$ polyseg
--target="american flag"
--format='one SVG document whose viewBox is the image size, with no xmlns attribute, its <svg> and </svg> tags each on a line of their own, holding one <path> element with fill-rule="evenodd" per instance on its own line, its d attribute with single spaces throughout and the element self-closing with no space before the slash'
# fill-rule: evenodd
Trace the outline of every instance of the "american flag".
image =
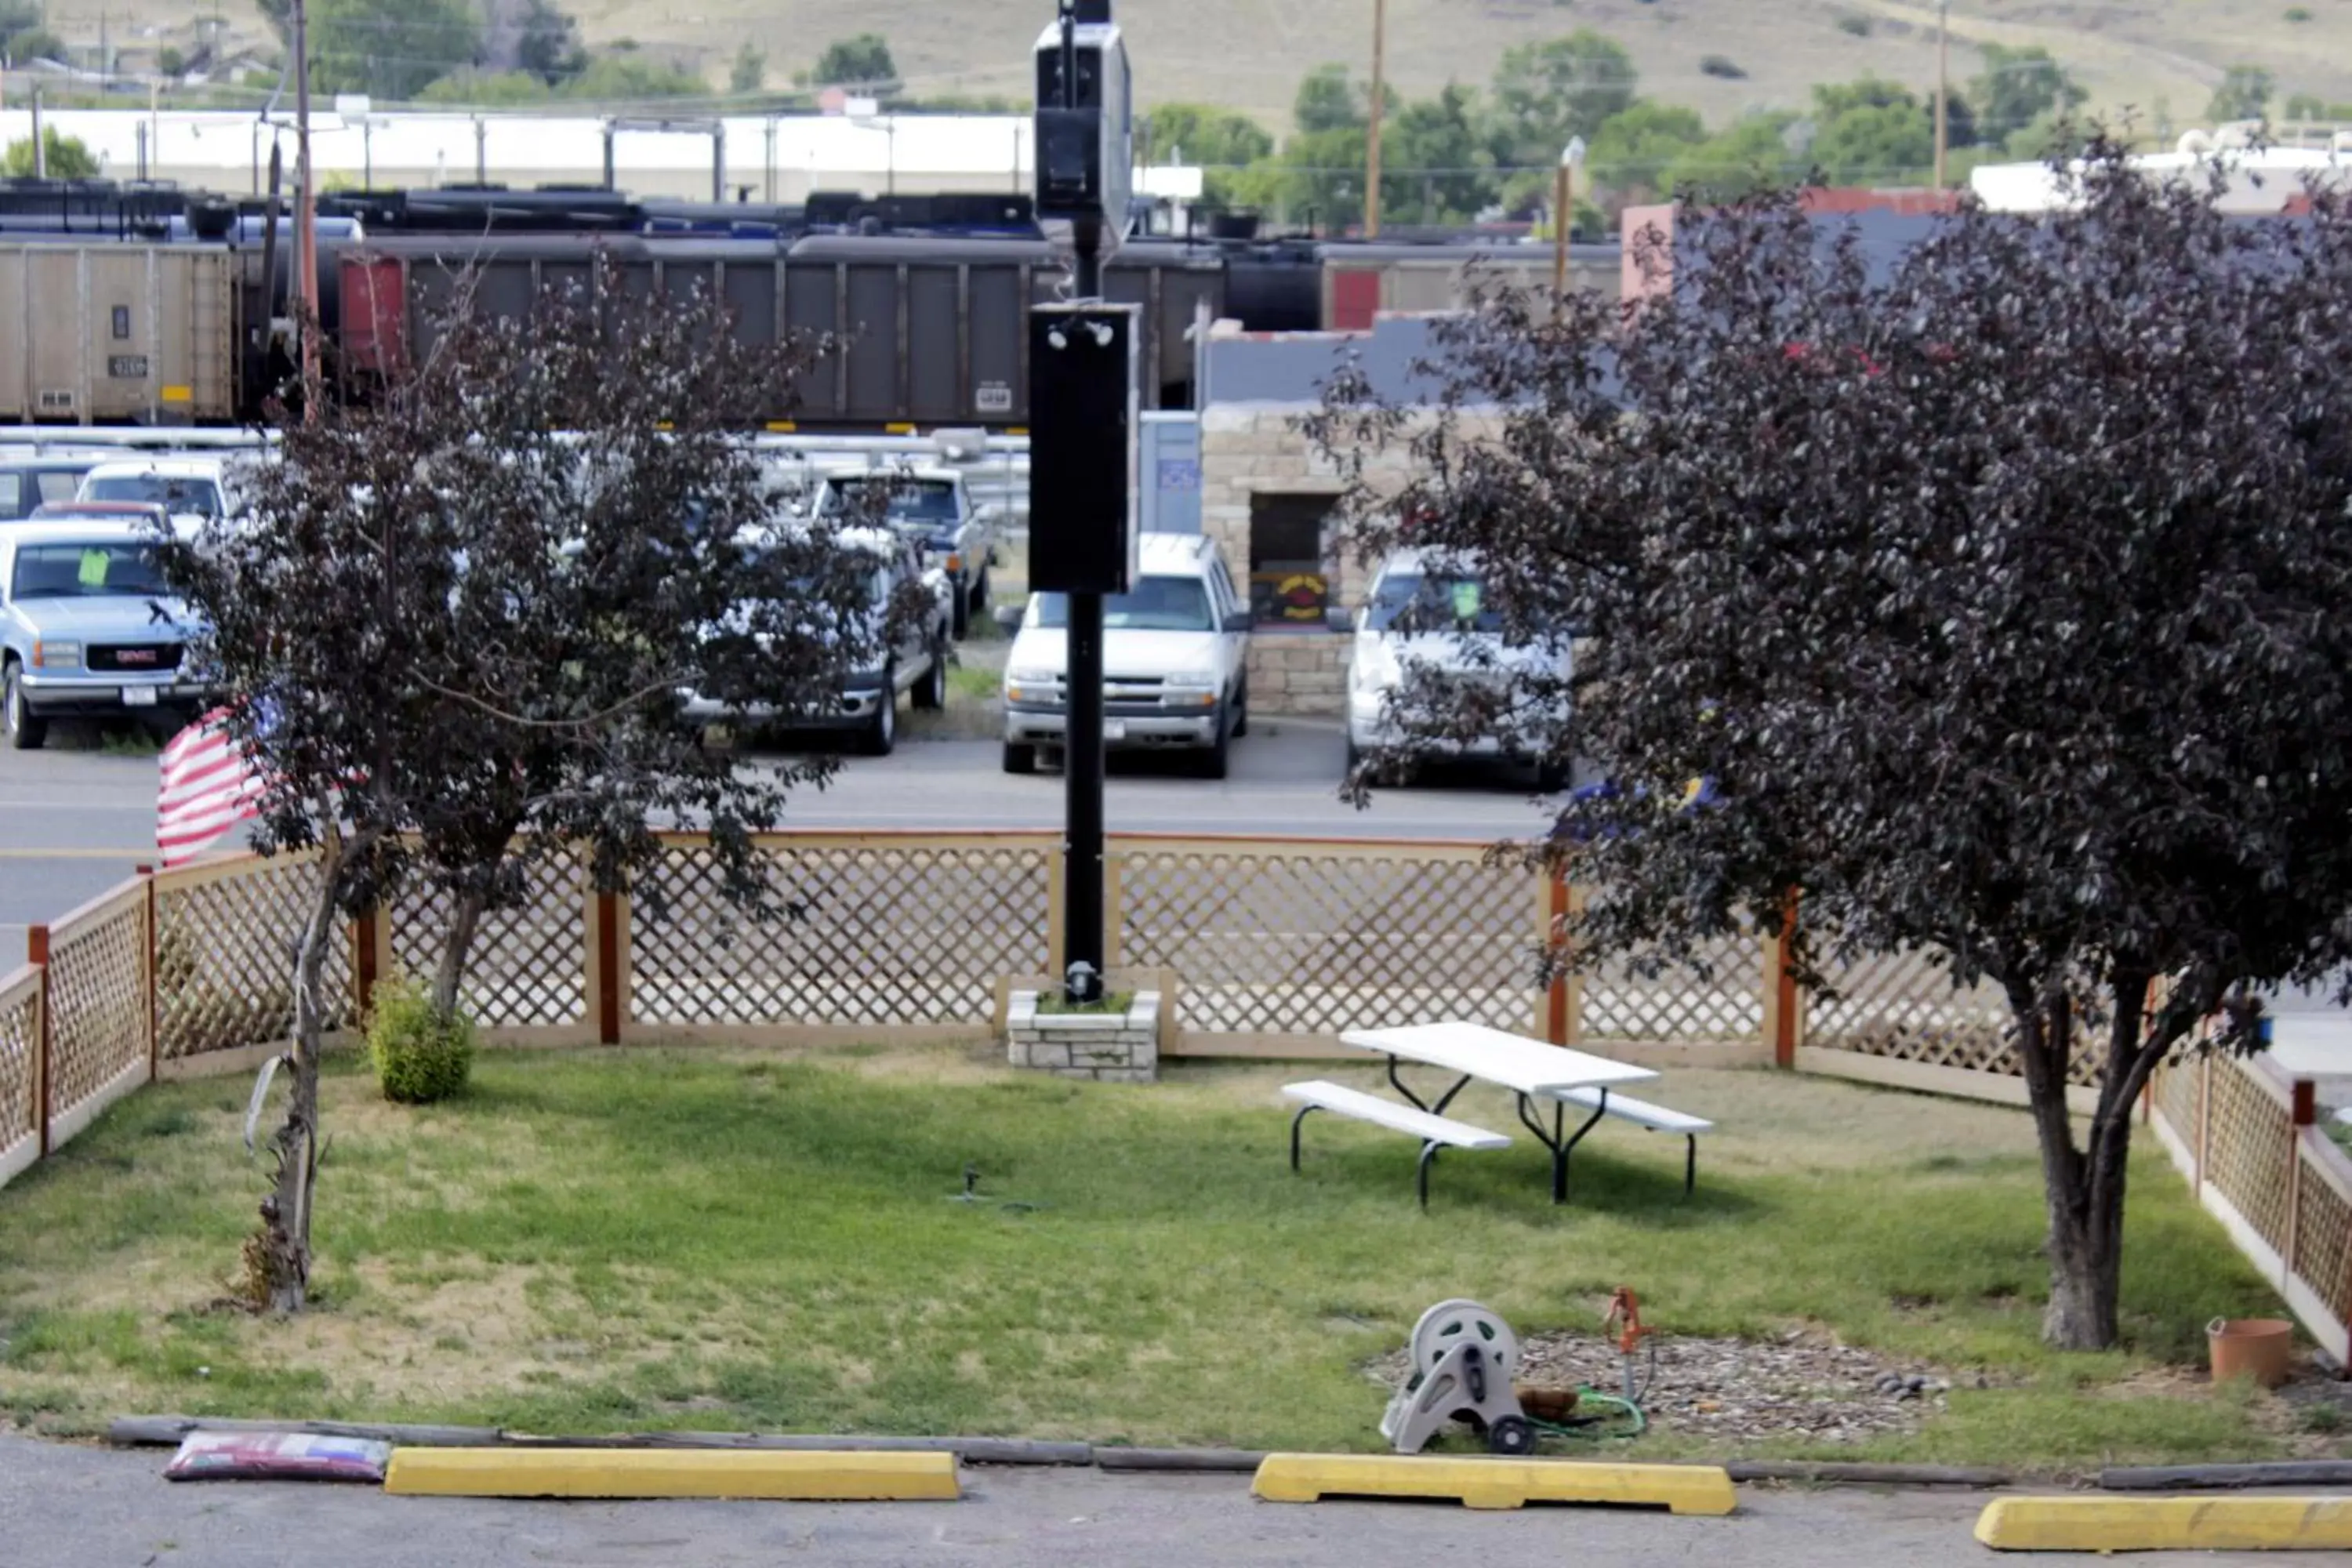
<svg viewBox="0 0 2352 1568">
<path fill-rule="evenodd" d="M 230 710 L 225 707 L 211 710 L 174 736 L 162 753 L 157 829 L 158 848 L 164 867 L 177 865 L 202 854 L 236 826 L 256 816 L 265 782 L 230 735 L 225 723 Z"/>
</svg>

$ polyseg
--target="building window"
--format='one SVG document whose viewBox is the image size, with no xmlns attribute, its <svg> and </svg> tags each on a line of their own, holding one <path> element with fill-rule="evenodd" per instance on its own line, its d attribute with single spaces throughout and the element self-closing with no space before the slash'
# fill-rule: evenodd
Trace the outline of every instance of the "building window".
<svg viewBox="0 0 2352 1568">
<path fill-rule="evenodd" d="M 1264 492 L 1252 495 L 1249 542 L 1250 601 L 1255 621 L 1261 626 L 1324 626 L 1334 584 L 1330 516 L 1337 498 L 1329 494 Z"/>
</svg>

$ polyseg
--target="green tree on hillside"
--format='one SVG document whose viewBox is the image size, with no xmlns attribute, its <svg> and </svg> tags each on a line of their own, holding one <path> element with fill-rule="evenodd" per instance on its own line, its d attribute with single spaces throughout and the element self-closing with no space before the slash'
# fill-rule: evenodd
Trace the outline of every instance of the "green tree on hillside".
<svg viewBox="0 0 2352 1568">
<path fill-rule="evenodd" d="M 1699 116 L 1689 109 L 1641 100 L 1602 123 L 1590 140 L 1588 174 L 1590 184 L 1615 195 L 1622 203 L 1664 193 L 1664 173 L 1676 159 L 1706 142 L 1708 134 Z"/>
<path fill-rule="evenodd" d="M 1981 46 L 1985 71 L 1969 82 L 1969 97 L 1977 109 L 1979 132 L 1985 142 L 2002 144 L 2035 121 L 2063 114 L 2080 106 L 2087 96 L 2047 49 L 2039 46 L 2013 48 L 1996 44 Z"/>
<path fill-rule="evenodd" d="M 1301 133 L 1313 134 L 1352 127 L 1361 127 L 1368 123 L 1369 89 L 1350 81 L 1346 66 L 1328 62 L 1312 69 L 1301 81 L 1294 100 L 1293 122 Z M 1383 109 L 1393 106 L 1392 92 Z"/>
<path fill-rule="evenodd" d="M 613 102 L 705 96 L 709 85 L 700 77 L 658 61 L 634 55 L 602 55 L 593 58 L 581 74 L 564 85 L 560 96 L 571 100 Z"/>
<path fill-rule="evenodd" d="M 581 44 L 574 19 L 547 0 L 529 0 L 522 17 L 515 54 L 516 67 L 551 85 L 575 78 L 584 69 L 589 60 Z"/>
<path fill-rule="evenodd" d="M 1173 159 L 1204 169 L 1203 205 L 1220 210 L 1251 204 L 1242 192 L 1241 173 L 1272 155 L 1275 139 L 1251 118 L 1210 105 L 1177 102 L 1160 104 L 1144 115 L 1139 129 L 1139 152 L 1162 163 Z"/>
<path fill-rule="evenodd" d="M 2216 123 L 2236 121 L 2267 120 L 2269 102 L 2274 89 L 2274 79 L 2267 68 L 2247 64 L 2229 66 L 2222 81 L 2216 89 L 2208 107 L 2208 114 Z"/>
<path fill-rule="evenodd" d="M 759 92 L 764 85 L 766 68 L 766 57 L 747 40 L 740 46 L 730 66 L 729 88 L 731 94 L 745 95 Z"/>
<path fill-rule="evenodd" d="M 1466 222 L 1496 200 L 1497 191 L 1491 158 L 1474 122 L 1475 94 L 1471 89 L 1449 83 L 1435 98 L 1409 102 L 1386 121 L 1382 139 L 1382 205 L 1384 220 L 1402 224 L 1439 225 Z"/>
<path fill-rule="evenodd" d="M 46 152 L 47 175 L 52 179 L 94 178 L 100 173 L 98 159 L 81 140 L 68 135 L 61 135 L 53 124 L 43 128 L 41 142 Z M 12 178 L 31 177 L 35 173 L 35 147 L 31 138 L 10 142 L 0 164 L 0 172 Z"/>
<path fill-rule="evenodd" d="M 1570 139 L 1580 135 L 1590 140 L 1606 121 L 1633 105 L 1639 79 L 1629 52 L 1613 40 L 1590 29 L 1580 29 L 1561 38 L 1514 47 L 1504 53 L 1493 78 L 1488 124 L 1495 157 L 1502 164 L 1534 169 L 1551 169 Z"/>
<path fill-rule="evenodd" d="M 1703 200 L 1732 199 L 1766 188 L 1784 184 L 1803 174 L 1805 160 L 1790 148 L 1788 136 L 1798 117 L 1783 110 L 1748 115 L 1676 158 L 1662 174 L 1662 188 L 1680 195 L 1686 189 Z"/>
<path fill-rule="evenodd" d="M 406 100 L 448 72 L 476 62 L 482 33 L 476 12 L 467 0 L 312 0 L 309 19 L 313 86 L 319 91 L 366 93 L 382 100 Z"/>
<path fill-rule="evenodd" d="M 898 81 L 899 74 L 886 39 L 879 34 L 867 32 L 827 44 L 809 76 L 814 86 L 850 86 Z"/>
</svg>

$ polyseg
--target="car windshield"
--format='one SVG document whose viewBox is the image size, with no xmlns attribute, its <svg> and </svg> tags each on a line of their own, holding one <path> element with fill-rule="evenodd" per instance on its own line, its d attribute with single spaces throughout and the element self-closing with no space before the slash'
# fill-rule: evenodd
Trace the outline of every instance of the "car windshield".
<svg viewBox="0 0 2352 1568">
<path fill-rule="evenodd" d="M 886 517 L 896 523 L 951 524 L 957 520 L 954 486 L 947 480 L 911 481 L 879 476 L 873 479 L 835 481 L 827 489 L 823 512 L 828 516 L 839 516 L 851 511 L 864 512 L 867 495 L 876 491 L 887 492 Z"/>
<path fill-rule="evenodd" d="M 1482 633 L 1499 633 L 1504 629 L 1500 614 L 1486 603 L 1482 585 L 1475 577 L 1457 574 L 1433 577 L 1418 574 L 1395 574 L 1382 578 L 1367 606 L 1368 626 L 1375 631 L 1425 632 L 1472 630 Z"/>
<path fill-rule="evenodd" d="M 59 542 L 20 546 L 16 554 L 10 592 L 13 599 L 111 596 L 155 596 L 168 594 L 152 547 L 139 542 Z"/>
<path fill-rule="evenodd" d="M 213 481 L 204 479 L 146 473 L 130 475 L 95 476 L 83 482 L 80 498 L 87 500 L 142 502 L 163 505 L 169 512 L 218 517 L 222 511 L 219 489 Z"/>
<path fill-rule="evenodd" d="M 1192 577 L 1142 577 L 1129 593 L 1104 597 L 1104 623 L 1106 629 L 1194 632 L 1217 631 L 1205 584 Z M 1063 594 L 1048 593 L 1038 595 L 1036 625 L 1045 628 L 1066 628 L 1068 622 L 1067 598 Z"/>
</svg>

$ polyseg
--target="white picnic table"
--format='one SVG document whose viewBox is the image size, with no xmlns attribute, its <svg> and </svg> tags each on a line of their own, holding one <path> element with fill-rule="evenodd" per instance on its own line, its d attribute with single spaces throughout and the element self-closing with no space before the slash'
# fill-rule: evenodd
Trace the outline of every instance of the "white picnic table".
<svg viewBox="0 0 2352 1568">
<path fill-rule="evenodd" d="M 1553 1156 L 1552 1201 L 1562 1204 L 1567 1197 L 1570 1160 L 1575 1146 L 1608 1112 L 1608 1093 L 1612 1088 L 1658 1079 L 1656 1070 L 1531 1039 L 1467 1021 L 1347 1031 L 1339 1037 L 1343 1045 L 1386 1057 L 1389 1083 L 1417 1108 L 1437 1117 L 1473 1080 L 1492 1083 L 1514 1091 L 1520 1121 Z M 1455 1083 L 1433 1102 L 1425 1101 L 1398 1077 L 1401 1062 L 1438 1068 L 1457 1075 Z M 1580 1090 L 1598 1095 L 1591 1114 L 1572 1132 L 1565 1132 L 1566 1094 Z M 1551 1110 L 1551 1127 L 1544 1127 L 1538 1107 L 1548 1102 Z"/>
</svg>

